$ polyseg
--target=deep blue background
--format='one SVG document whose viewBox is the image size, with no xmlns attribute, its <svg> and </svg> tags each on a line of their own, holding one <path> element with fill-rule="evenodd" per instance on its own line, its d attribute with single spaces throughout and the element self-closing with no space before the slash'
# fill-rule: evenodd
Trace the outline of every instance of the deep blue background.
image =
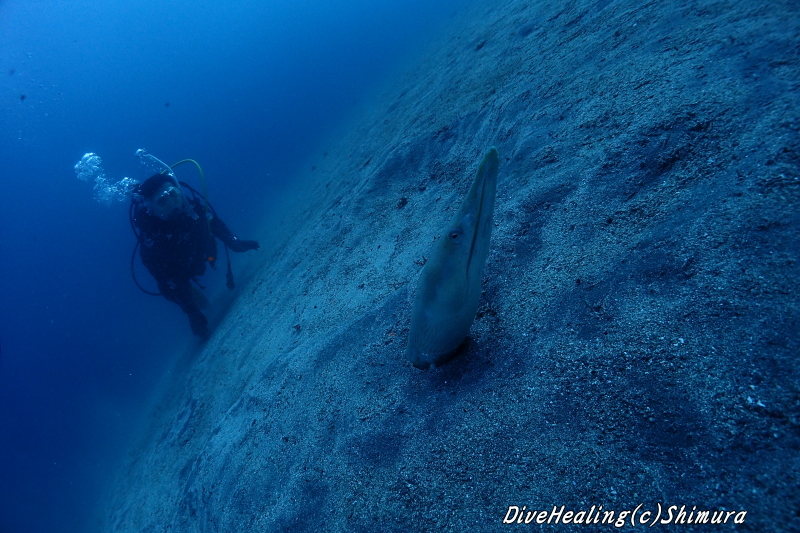
<svg viewBox="0 0 800 533">
<path fill-rule="evenodd" d="M 147 411 L 159 383 L 164 383 L 177 356 L 194 346 L 186 319 L 175 305 L 139 292 L 131 281 L 128 263 L 134 241 L 127 218 L 127 204 L 101 205 L 92 198 L 91 184 L 77 180 L 72 167 L 86 151 L 100 154 L 109 179 L 146 177 L 133 154 L 140 147 L 170 163 L 189 157 L 199 159 L 207 175 L 209 197 L 229 227 L 246 239 L 254 233 L 280 186 L 288 181 L 313 150 L 374 86 L 428 42 L 464 3 L 456 0 L 245 0 L 237 2 L 190 0 L 0 0 L 0 419 L 0 533 L 90 531 L 89 519 Z M 199 186 L 194 169 L 184 164 L 177 176 Z M 204 276 L 213 289 L 224 284 L 223 270 Z M 140 270 L 144 283 L 153 281 Z"/>
</svg>

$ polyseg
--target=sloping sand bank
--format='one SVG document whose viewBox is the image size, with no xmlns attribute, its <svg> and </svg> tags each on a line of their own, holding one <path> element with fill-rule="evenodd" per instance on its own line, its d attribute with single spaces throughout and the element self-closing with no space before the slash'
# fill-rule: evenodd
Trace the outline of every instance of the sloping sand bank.
<svg viewBox="0 0 800 533">
<path fill-rule="evenodd" d="M 253 277 L 203 350 L 165 397 L 145 435 L 121 473 L 106 514 L 108 532 L 413 531 L 499 531 L 510 506 L 571 511 L 652 511 L 677 505 L 689 523 L 706 510 L 747 511 L 736 531 L 796 531 L 800 496 L 800 391 L 798 324 L 800 145 L 800 5 L 793 1 L 747 2 L 519 1 L 489 2 L 458 22 L 449 35 L 382 99 L 344 130 L 289 199 L 291 216 L 274 225 L 263 266 Z M 482 152 L 495 144 L 502 155 L 493 241 L 485 272 L 483 301 L 463 355 L 440 369 L 419 372 L 404 359 L 411 300 L 422 262 L 469 186 Z M 557 531 L 597 531 L 611 526 L 557 525 Z"/>
</svg>

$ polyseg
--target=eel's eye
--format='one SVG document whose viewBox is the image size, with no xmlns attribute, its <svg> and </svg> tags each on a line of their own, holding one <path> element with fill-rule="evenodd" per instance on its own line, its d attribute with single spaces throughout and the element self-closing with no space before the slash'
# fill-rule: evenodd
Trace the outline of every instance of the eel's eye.
<svg viewBox="0 0 800 533">
<path fill-rule="evenodd" d="M 448 234 L 450 241 L 457 244 L 461 242 L 463 233 L 463 229 L 457 228 L 449 231 L 449 234 Z"/>
</svg>

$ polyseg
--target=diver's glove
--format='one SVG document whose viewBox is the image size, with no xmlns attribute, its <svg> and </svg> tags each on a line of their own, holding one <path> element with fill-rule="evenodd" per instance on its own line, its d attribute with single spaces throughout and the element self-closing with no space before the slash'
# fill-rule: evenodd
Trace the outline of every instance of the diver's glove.
<svg viewBox="0 0 800 533">
<path fill-rule="evenodd" d="M 259 242 L 252 240 L 242 240 L 236 237 L 235 237 L 227 244 L 230 249 L 235 252 L 244 252 L 250 250 L 259 250 Z"/>
<path fill-rule="evenodd" d="M 207 318 L 196 308 L 187 312 L 187 313 L 192 331 L 197 337 L 205 338 L 209 336 L 208 322 Z"/>
</svg>

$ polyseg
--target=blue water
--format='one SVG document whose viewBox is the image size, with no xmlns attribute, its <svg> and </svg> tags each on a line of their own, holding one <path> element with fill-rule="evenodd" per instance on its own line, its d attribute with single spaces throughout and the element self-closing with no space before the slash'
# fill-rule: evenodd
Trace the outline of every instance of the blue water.
<svg viewBox="0 0 800 533">
<path fill-rule="evenodd" d="M 207 176 L 209 196 L 223 220 L 240 236 L 247 239 L 258 227 L 277 190 L 291 180 L 304 160 L 382 79 L 429 42 L 463 3 L 456 0 L 257 0 L 218 2 L 206 0 L 57 0 L 0 0 L 0 350 L 0 533 L 64 532 L 93 531 L 91 516 L 156 392 L 177 357 L 195 342 L 179 307 L 138 291 L 130 277 L 129 259 L 135 241 L 128 223 L 127 203 L 102 205 L 93 199 L 91 184 L 77 180 L 73 167 L 86 151 L 100 154 L 108 179 L 147 178 L 133 153 L 140 147 L 169 163 L 188 157 L 199 159 Z M 213 289 L 224 285 L 224 268 L 202 278 Z M 194 169 L 184 164 L 177 177 L 199 186 Z M 138 276 L 155 287 L 142 268 Z"/>
</svg>

